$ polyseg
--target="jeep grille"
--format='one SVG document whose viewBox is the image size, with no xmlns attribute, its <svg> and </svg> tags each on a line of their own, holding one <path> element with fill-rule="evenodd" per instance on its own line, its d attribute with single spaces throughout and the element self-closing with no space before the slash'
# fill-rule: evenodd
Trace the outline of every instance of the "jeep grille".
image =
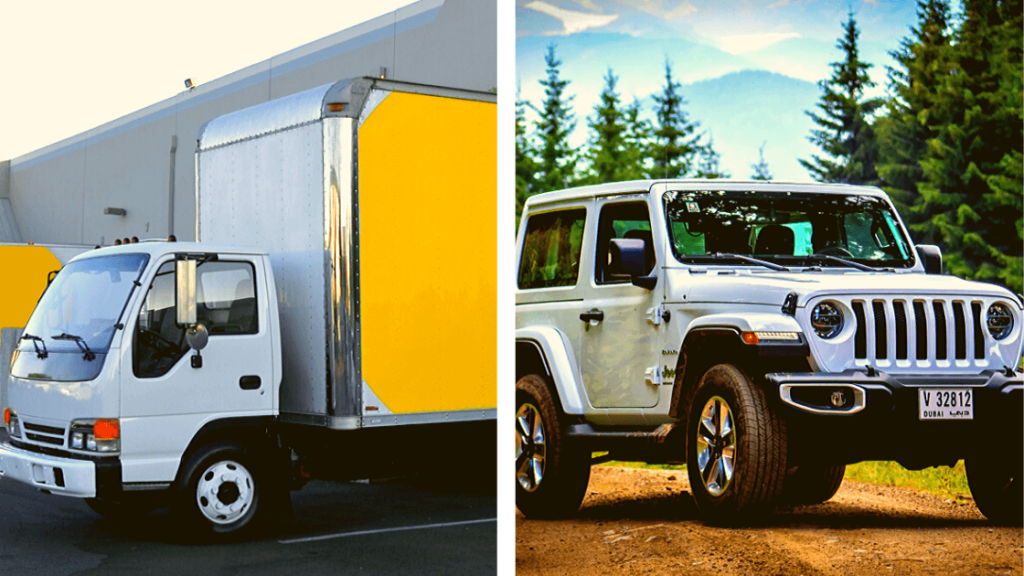
<svg viewBox="0 0 1024 576">
<path fill-rule="evenodd" d="M 975 360 L 985 360 L 985 334 L 981 327 L 983 306 L 981 301 L 966 302 L 962 300 L 923 299 L 907 300 L 886 298 L 867 300 L 854 299 L 851 303 L 856 321 L 856 332 L 854 338 L 854 354 L 856 359 L 872 361 L 883 360 L 968 360 L 968 343 Z M 972 322 L 967 323 L 968 306 Z"/>
</svg>

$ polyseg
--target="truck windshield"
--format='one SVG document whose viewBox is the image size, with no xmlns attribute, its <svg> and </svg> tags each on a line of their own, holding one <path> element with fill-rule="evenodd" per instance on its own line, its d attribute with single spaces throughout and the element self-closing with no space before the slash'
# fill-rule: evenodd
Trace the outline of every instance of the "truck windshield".
<svg viewBox="0 0 1024 576">
<path fill-rule="evenodd" d="M 728 261 L 732 264 L 751 265 L 742 259 L 730 255 L 742 255 L 789 266 L 843 266 L 853 268 L 858 264 L 876 267 L 911 267 L 914 263 L 909 243 L 899 227 L 897 217 L 883 199 L 873 196 L 848 194 L 748 191 L 668 191 L 663 198 L 673 254 L 682 263 L 703 263 Z"/>
<path fill-rule="evenodd" d="M 149 259 L 147 254 L 124 254 L 113 256 L 94 257 L 73 262 L 62 269 L 44 293 L 26 325 L 18 351 L 42 349 L 41 343 L 49 353 L 90 351 L 94 353 L 104 353 L 108 350 L 119 318 L 134 287 Z"/>
</svg>

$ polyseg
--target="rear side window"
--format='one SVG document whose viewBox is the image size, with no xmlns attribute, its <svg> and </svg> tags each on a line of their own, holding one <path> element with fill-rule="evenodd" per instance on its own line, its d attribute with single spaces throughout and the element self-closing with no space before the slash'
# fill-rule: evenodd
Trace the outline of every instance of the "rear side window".
<svg viewBox="0 0 1024 576">
<path fill-rule="evenodd" d="M 529 218 L 523 247 L 518 280 L 519 289 L 574 286 L 578 282 L 586 209 L 580 208 L 534 215 Z"/>
</svg>

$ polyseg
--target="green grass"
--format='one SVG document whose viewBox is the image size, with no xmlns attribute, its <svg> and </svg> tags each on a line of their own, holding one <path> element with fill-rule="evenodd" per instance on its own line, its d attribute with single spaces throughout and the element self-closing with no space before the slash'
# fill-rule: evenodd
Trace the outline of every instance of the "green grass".
<svg viewBox="0 0 1024 576">
<path fill-rule="evenodd" d="M 950 499 L 957 499 L 959 494 L 970 495 L 963 461 L 959 461 L 954 468 L 942 466 L 918 471 L 910 471 L 893 461 L 870 461 L 847 466 L 845 478 L 856 481 L 886 486 L 907 487 L 932 493 Z M 601 465 L 607 466 L 661 470 L 686 471 L 686 467 L 677 465 L 651 464 L 636 462 L 611 461 Z"/>
</svg>

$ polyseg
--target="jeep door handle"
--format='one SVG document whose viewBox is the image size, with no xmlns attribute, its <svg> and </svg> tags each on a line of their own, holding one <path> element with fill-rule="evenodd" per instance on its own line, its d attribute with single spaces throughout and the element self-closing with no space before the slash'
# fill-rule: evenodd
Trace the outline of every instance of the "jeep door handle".
<svg viewBox="0 0 1024 576">
<path fill-rule="evenodd" d="M 600 322 L 604 319 L 604 313 L 600 310 L 594 309 L 589 311 L 581 313 L 579 317 L 580 317 L 581 321 L 588 322 L 595 321 Z"/>
<path fill-rule="evenodd" d="M 242 376 L 239 381 L 240 388 L 244 390 L 255 390 L 261 388 L 261 378 L 256 375 L 249 375 L 247 376 Z"/>
</svg>

